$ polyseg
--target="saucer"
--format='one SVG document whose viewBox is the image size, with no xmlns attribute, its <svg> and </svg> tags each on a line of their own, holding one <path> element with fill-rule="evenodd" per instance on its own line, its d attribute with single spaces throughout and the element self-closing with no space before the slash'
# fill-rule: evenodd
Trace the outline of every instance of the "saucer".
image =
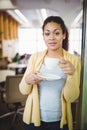
<svg viewBox="0 0 87 130">
<path fill-rule="evenodd" d="M 45 73 L 41 74 L 38 74 L 38 76 L 47 80 L 56 80 L 61 79 L 61 77 L 57 75 Z"/>
</svg>

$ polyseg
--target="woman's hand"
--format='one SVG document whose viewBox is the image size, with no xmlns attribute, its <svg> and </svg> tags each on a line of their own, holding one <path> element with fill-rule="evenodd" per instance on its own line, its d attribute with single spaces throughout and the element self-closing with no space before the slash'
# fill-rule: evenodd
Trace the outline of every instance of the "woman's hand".
<svg viewBox="0 0 87 130">
<path fill-rule="evenodd" d="M 61 59 L 59 63 L 60 68 L 62 69 L 65 74 L 69 74 L 70 75 L 74 74 L 75 70 L 75 68 L 73 64 L 71 62 L 64 59 Z"/>
<path fill-rule="evenodd" d="M 27 84 L 37 84 L 42 81 L 45 80 L 37 75 L 41 73 L 37 72 L 32 72 L 30 73 L 27 75 L 26 74 L 25 80 Z"/>
</svg>

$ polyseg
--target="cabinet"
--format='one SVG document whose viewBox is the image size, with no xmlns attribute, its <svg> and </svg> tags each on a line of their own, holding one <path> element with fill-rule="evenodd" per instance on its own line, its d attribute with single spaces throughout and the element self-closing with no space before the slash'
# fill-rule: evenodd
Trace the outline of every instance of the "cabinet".
<svg viewBox="0 0 87 130">
<path fill-rule="evenodd" d="M 0 14 L 0 57 L 4 56 L 3 55 L 3 48 L 2 44 L 3 40 L 10 40 L 14 39 L 14 40 L 18 38 L 18 27 L 19 25 L 17 21 L 10 16 L 7 12 L 3 11 L 1 11 Z"/>
<path fill-rule="evenodd" d="M 0 57 L 2 57 L 2 41 L 0 39 Z"/>
<path fill-rule="evenodd" d="M 3 15 L 1 11 L 0 14 L 0 57 L 2 57 L 2 46 L 3 34 Z"/>
</svg>

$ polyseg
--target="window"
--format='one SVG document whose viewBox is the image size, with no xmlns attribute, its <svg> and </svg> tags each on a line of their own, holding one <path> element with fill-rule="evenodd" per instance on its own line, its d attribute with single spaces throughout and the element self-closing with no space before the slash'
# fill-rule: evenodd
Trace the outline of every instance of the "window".
<svg viewBox="0 0 87 130">
<path fill-rule="evenodd" d="M 36 29 L 24 28 L 20 28 L 19 31 L 19 53 L 22 54 L 26 53 L 31 54 L 38 51 L 44 50 L 46 48 L 43 38 L 42 29 Z"/>
</svg>

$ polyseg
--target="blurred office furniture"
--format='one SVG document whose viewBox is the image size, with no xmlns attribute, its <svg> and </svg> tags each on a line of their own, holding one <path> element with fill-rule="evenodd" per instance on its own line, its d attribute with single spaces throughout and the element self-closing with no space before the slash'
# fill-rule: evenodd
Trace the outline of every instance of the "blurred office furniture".
<svg viewBox="0 0 87 130">
<path fill-rule="evenodd" d="M 25 103 L 27 96 L 22 95 L 19 90 L 19 84 L 21 80 L 22 76 L 23 75 L 16 75 L 14 76 L 7 76 L 6 79 L 5 90 L 6 88 L 4 95 L 3 93 L 3 98 L 9 109 L 9 112 L 2 115 L 0 115 L 0 119 L 7 117 L 10 117 L 8 116 L 13 115 L 13 119 L 11 125 L 12 128 L 13 126 L 15 122 L 15 121 L 19 120 L 19 115 L 21 114 L 22 116 L 23 112 Z"/>
<path fill-rule="evenodd" d="M 5 85 L 6 77 L 11 75 L 15 75 L 15 71 L 14 70 L 10 70 L 4 69 L 5 70 L 0 70 L 0 96 L 3 101 L 3 94 L 5 91 Z"/>
<path fill-rule="evenodd" d="M 73 124 L 74 130 L 78 130 L 78 119 L 79 113 L 78 115 L 79 103 L 79 97 L 76 101 L 71 104 L 72 111 L 73 119 Z"/>
<path fill-rule="evenodd" d="M 8 64 L 8 69 L 16 70 L 15 71 L 16 74 L 20 74 L 25 73 L 24 72 L 27 66 L 27 64 L 22 64 L 17 62 L 13 62 L 13 63 Z M 24 70 L 20 73 L 19 70 Z"/>
<path fill-rule="evenodd" d="M 11 75 L 15 75 L 15 71 L 6 69 L 2 70 L 0 70 L 0 83 L 3 82 L 7 81 L 6 80 L 6 77 Z"/>
<path fill-rule="evenodd" d="M 6 69 L 7 67 L 7 62 L 4 60 L 0 60 L 0 69 Z"/>
</svg>

